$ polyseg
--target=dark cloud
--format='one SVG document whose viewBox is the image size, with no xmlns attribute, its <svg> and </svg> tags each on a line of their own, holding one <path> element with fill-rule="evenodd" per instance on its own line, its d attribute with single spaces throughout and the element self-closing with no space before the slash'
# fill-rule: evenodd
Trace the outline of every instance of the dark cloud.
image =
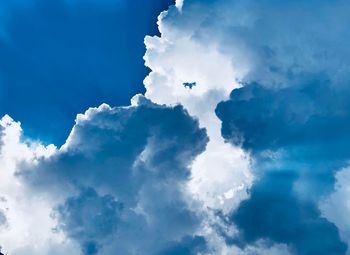
<svg viewBox="0 0 350 255">
<path fill-rule="evenodd" d="M 198 127 L 198 122 L 190 117 L 181 106 L 168 107 L 156 105 L 142 97 L 138 97 L 139 105 L 125 108 L 111 108 L 105 105 L 89 110 L 83 115 L 78 116 L 76 123 L 66 145 L 54 156 L 39 163 L 35 168 L 23 169 L 20 175 L 36 189 L 54 196 L 67 193 L 68 198 L 56 209 L 56 216 L 59 221 L 58 229 L 63 231 L 80 243 L 85 254 L 129 254 L 133 253 L 142 254 L 146 249 L 148 254 L 156 254 L 186 237 L 190 238 L 195 235 L 201 225 L 201 216 L 197 214 L 194 204 L 190 207 L 190 201 L 185 192 L 185 186 L 190 176 L 189 165 L 196 156 L 204 150 L 208 140 L 205 130 Z M 193 249 L 187 246 L 199 246 L 196 238 L 192 241 L 181 242 L 181 249 Z"/>
<path fill-rule="evenodd" d="M 318 74 L 317 78 L 306 79 L 302 85 L 281 89 L 273 89 L 264 87 L 258 84 L 249 84 L 242 88 L 233 91 L 228 101 L 219 104 L 216 111 L 222 122 L 222 135 L 233 144 L 240 145 L 252 154 L 255 160 L 254 169 L 257 179 L 251 190 L 250 199 L 242 202 L 237 211 L 232 214 L 231 219 L 241 231 L 240 240 L 235 240 L 243 245 L 265 238 L 276 242 L 289 244 L 296 254 L 344 254 L 347 246 L 340 240 L 337 228 L 320 214 L 318 203 L 322 197 L 333 190 L 335 172 L 345 165 L 350 155 L 346 149 L 350 141 L 350 136 L 348 131 L 350 127 L 350 103 L 348 99 L 350 91 L 342 86 L 335 86 L 327 79 Z"/>
<path fill-rule="evenodd" d="M 296 176 L 282 168 L 282 172 L 274 172 L 266 174 L 252 187 L 250 199 L 242 202 L 238 210 L 233 214 L 231 218 L 237 225 L 241 231 L 241 239 L 238 240 L 241 244 L 254 242 L 262 238 L 266 238 L 274 242 L 287 244 L 292 246 L 292 250 L 296 254 L 344 254 L 346 250 L 346 245 L 340 241 L 337 228 L 325 218 L 321 217 L 316 205 L 308 201 L 304 201 L 295 194 L 292 187 L 296 180 Z"/>
<path fill-rule="evenodd" d="M 7 219 L 5 214 L 1 209 L 0 212 L 0 230 L 1 228 L 2 227 L 7 225 Z"/>
<path fill-rule="evenodd" d="M 90 255 L 97 254 L 99 245 L 98 241 L 114 234 L 117 229 L 121 212 L 123 208 L 123 204 L 118 203 L 111 195 L 99 196 L 93 188 L 84 188 L 77 197 L 68 198 L 63 205 L 61 205 L 56 209 L 57 217 L 59 223 L 58 228 L 68 233 L 68 236 L 79 241 L 82 244 L 84 255 Z"/>
<path fill-rule="evenodd" d="M 207 249 L 206 245 L 206 241 L 203 237 L 197 236 L 193 236 L 195 237 L 184 237 L 180 242 L 173 244 L 169 244 L 169 248 L 165 249 L 167 250 L 161 251 L 158 255 L 196 255 L 200 253 L 202 251 Z"/>
</svg>

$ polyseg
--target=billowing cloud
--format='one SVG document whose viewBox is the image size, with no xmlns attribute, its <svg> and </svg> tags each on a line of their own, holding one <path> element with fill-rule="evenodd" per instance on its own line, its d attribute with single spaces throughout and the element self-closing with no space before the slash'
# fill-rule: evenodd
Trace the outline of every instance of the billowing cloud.
<svg viewBox="0 0 350 255">
<path fill-rule="evenodd" d="M 192 167 L 193 182 L 191 188 L 195 195 L 197 190 L 206 191 L 198 196 L 207 206 L 223 211 L 222 217 L 238 227 L 238 237 L 233 233 L 225 234 L 228 243 L 244 247 L 257 243 L 262 239 L 287 245 L 291 252 L 298 254 L 345 254 L 346 244 L 340 239 L 337 227 L 322 215 L 318 206 L 319 202 L 333 190 L 335 172 L 346 164 L 349 156 L 346 152 L 348 120 L 347 85 L 349 78 L 349 49 L 344 38 L 348 38 L 348 13 L 350 6 L 347 1 L 330 2 L 326 1 L 293 2 L 259 1 L 203 1 L 189 0 L 178 1 L 177 8 L 171 8 L 159 18 L 161 37 L 146 37 L 147 52 L 144 60 L 152 71 L 145 81 L 146 96 L 157 102 L 172 104 L 180 101 L 192 114 L 198 117 L 201 125 L 207 128 L 210 139 L 207 150 L 197 158 Z M 231 143 L 231 147 L 224 143 L 218 132 L 219 128 L 216 116 L 211 113 L 218 102 L 227 98 L 232 89 L 230 100 L 219 105 L 216 112 L 223 122 L 222 131 L 225 139 Z M 256 180 L 250 191 L 251 198 L 241 203 L 247 196 L 245 192 L 252 180 L 249 164 L 250 158 Z M 225 166 L 211 164 L 207 162 L 226 162 Z M 191 89 L 182 85 L 195 82 L 195 86 Z M 202 161 L 205 167 L 198 170 L 196 166 Z M 230 155 L 233 164 L 226 158 L 221 155 Z M 234 197 L 233 201 L 227 200 L 221 197 Z"/>
<path fill-rule="evenodd" d="M 334 192 L 328 196 L 320 202 L 320 208 L 323 216 L 328 218 L 331 221 L 335 223 L 339 230 L 341 238 L 349 244 L 350 244 L 350 222 L 348 217 L 350 210 L 350 175 L 349 166 L 340 170 L 336 175 L 336 183 Z"/>
<path fill-rule="evenodd" d="M 205 43 L 195 37 L 198 30 L 198 15 L 207 15 L 205 10 L 192 10 L 192 5 L 203 5 L 186 0 L 182 9 L 174 6 L 159 16 L 159 28 L 162 36 L 146 37 L 145 42 L 147 50 L 145 56 L 146 65 L 151 68 L 151 72 L 144 81 L 146 89 L 145 96 L 158 103 L 171 105 L 179 103 L 185 107 L 191 115 L 198 118 L 201 127 L 205 127 L 210 138 L 206 151 L 195 160 L 192 166 L 192 181 L 188 189 L 207 207 L 229 211 L 233 210 L 241 200 L 247 197 L 247 189 L 251 184 L 252 176 L 249 170 L 249 156 L 238 147 L 225 143 L 220 133 L 220 122 L 215 113 L 215 106 L 221 101 L 228 98 L 231 90 L 240 86 L 236 81 L 238 71 L 232 65 L 230 55 L 222 54 L 216 43 Z M 192 88 L 184 85 L 193 84 Z"/>
<path fill-rule="evenodd" d="M 257 84 L 248 85 L 241 89 L 233 91 L 229 101 L 219 104 L 216 112 L 223 122 L 222 132 L 225 138 L 235 144 L 239 144 L 254 155 L 255 161 L 254 167 L 258 179 L 252 189 L 250 199 L 241 203 L 237 211 L 232 214 L 231 218 L 241 230 L 241 238 L 237 242 L 250 242 L 265 238 L 290 245 L 295 249 L 296 254 L 344 254 L 347 246 L 340 240 L 337 228 L 322 216 L 318 207 L 319 200 L 333 190 L 334 182 L 334 173 L 347 161 L 350 156 L 345 148 L 349 142 L 348 130 L 350 126 L 348 109 L 349 105 L 347 98 L 349 90 L 333 88 L 328 80 L 318 79 L 303 85 L 278 90 L 265 88 Z"/>
<path fill-rule="evenodd" d="M 83 254 L 97 254 L 99 247 L 95 240 L 100 240 L 114 234 L 118 226 L 118 222 L 123 206 L 122 204 L 117 202 L 112 196 L 104 195 L 106 196 L 99 196 L 93 188 L 82 189 L 80 196 L 68 198 L 63 205 L 58 206 L 57 210 L 58 224 L 59 224 L 57 228 L 62 230 L 67 233 L 70 237 L 79 241 L 82 245 Z"/>
<path fill-rule="evenodd" d="M 19 255 L 38 239 L 30 238 L 25 242 L 21 241 L 37 222 L 44 222 L 34 236 L 43 240 L 39 247 L 31 247 L 31 254 L 51 254 L 59 244 L 71 253 L 88 255 L 135 254 L 168 255 L 173 254 L 243 254 L 302 254 L 346 254 L 349 237 L 348 222 L 342 213 L 335 213 L 331 208 L 348 200 L 346 167 L 350 156 L 347 152 L 349 121 L 349 49 L 347 45 L 349 4 L 346 0 L 328 1 L 284 1 L 186 0 L 178 2 L 158 17 L 160 36 L 145 37 L 146 50 L 145 63 L 152 70 L 144 80 L 146 91 L 145 96 L 134 96 L 131 106 L 114 108 L 104 104 L 78 115 L 74 126 L 65 144 L 59 149 L 21 140 L 19 124 L 6 117 L 2 121 L 5 130 L 15 130 L 13 135 L 2 134 L 2 160 L 11 165 L 1 172 L 8 184 L 1 191 L 4 199 L 0 201 L 0 234 L 5 236 L 3 228 L 14 232 L 0 244 L 12 254 Z M 33 211 L 32 223 L 23 222 L 28 210 Z"/>
<path fill-rule="evenodd" d="M 237 1 L 233 0 L 216 0 L 212 1 L 188 0 L 183 2 L 181 10 L 172 8 L 162 20 L 160 27 L 163 34 L 172 35 L 170 39 L 181 41 L 187 40 L 199 44 L 208 49 L 208 55 L 216 52 L 223 58 L 227 59 L 230 66 L 221 64 L 221 69 L 214 74 L 210 73 L 211 78 L 217 84 L 223 79 L 227 79 L 232 83 L 237 79 L 244 82 L 258 82 L 266 86 L 281 87 L 299 83 L 310 73 L 326 72 L 331 81 L 348 80 L 349 56 L 350 52 L 345 39 L 350 37 L 347 27 L 349 19 L 348 14 L 350 7 L 349 2 L 345 0 L 339 0 L 332 2 L 327 0 L 315 1 L 282 1 L 266 0 L 262 1 L 250 0 Z M 223 71 L 231 68 L 231 76 L 223 76 Z M 211 58 L 212 61 L 206 61 L 208 65 L 215 66 L 216 58 Z M 199 72 L 193 72 L 189 70 L 196 70 L 196 66 L 186 70 L 194 75 Z M 196 58 L 197 51 L 191 51 L 190 57 Z M 210 74 L 205 72 L 201 72 L 203 79 Z M 176 58 L 184 58 L 181 54 Z M 183 61 L 185 65 L 189 61 Z"/>
<path fill-rule="evenodd" d="M 142 254 L 146 249 L 149 254 L 157 254 L 174 246 L 200 250 L 206 247 L 204 238 L 199 236 L 202 222 L 201 212 L 196 210 L 196 202 L 186 193 L 184 188 L 190 177 L 189 166 L 194 158 L 205 149 L 207 139 L 205 130 L 198 127 L 197 121 L 190 117 L 182 106 L 166 107 L 153 104 L 142 96 L 136 96 L 134 100 L 135 106 L 116 108 L 112 108 L 106 105 L 90 109 L 84 114 L 78 115 L 75 126 L 65 145 L 54 155 L 41 161 L 34 167 L 30 164 L 21 168 L 19 178 L 25 181 L 31 190 L 43 193 L 57 201 L 53 215 L 58 222 L 56 229 L 79 243 L 83 254 L 110 254 L 116 251 L 120 254 Z"/>
<path fill-rule="evenodd" d="M 5 116 L 0 121 L 0 139 L 1 139 L 0 152 L 0 236 L 2 251 L 12 255 L 36 254 L 41 255 L 45 255 L 49 254 L 60 255 L 66 254 L 70 252 L 79 254 L 78 246 L 73 242 L 67 239 L 65 235 L 53 233 L 52 229 L 58 224 L 50 215 L 55 202 L 44 195 L 36 193 L 34 190 L 27 188 L 26 183 L 16 177 L 16 173 L 20 165 L 24 162 L 27 164 L 35 165 L 39 160 L 49 157 L 55 153 L 56 149 L 54 146 L 45 147 L 38 143 L 27 141 L 23 141 L 21 137 L 22 131 L 18 122 L 14 122 L 9 116 Z"/>
</svg>

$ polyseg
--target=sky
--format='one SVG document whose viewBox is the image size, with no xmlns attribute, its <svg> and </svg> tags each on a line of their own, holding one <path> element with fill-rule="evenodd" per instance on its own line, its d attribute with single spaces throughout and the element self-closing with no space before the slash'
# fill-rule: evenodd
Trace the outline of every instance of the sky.
<svg viewBox="0 0 350 255">
<path fill-rule="evenodd" d="M 63 0 L 46 1 L 40 0 L 16 0 L 14 1 L 3 1 L 0 5 L 0 49 L 1 53 L 0 68 L 0 115 L 9 114 L 15 118 L 20 119 L 27 135 L 41 140 L 46 143 L 63 144 L 74 122 L 75 115 L 91 106 L 97 106 L 104 102 L 113 105 L 128 105 L 131 98 L 134 94 L 144 92 L 142 81 L 149 71 L 144 65 L 142 57 L 145 50 L 143 41 L 144 36 L 148 34 L 154 35 L 158 33 L 156 22 L 158 14 L 175 1 L 169 0 L 137 0 L 132 2 L 124 0 L 95 1 Z"/>
<path fill-rule="evenodd" d="M 350 170 L 349 163 L 350 95 L 349 0 L 280 1 L 276 0 L 179 0 L 175 2 L 157 1 L 89 0 L 16 1 L 1 3 L 0 92 L 0 151 L 0 251 L 8 255 L 145 255 L 350 255 Z"/>
</svg>

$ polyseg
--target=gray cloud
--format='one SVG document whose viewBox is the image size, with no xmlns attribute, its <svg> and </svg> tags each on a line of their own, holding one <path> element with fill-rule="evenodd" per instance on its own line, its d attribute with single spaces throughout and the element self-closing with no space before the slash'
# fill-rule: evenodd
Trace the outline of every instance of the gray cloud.
<svg viewBox="0 0 350 255">
<path fill-rule="evenodd" d="M 146 80 L 147 95 L 159 102 L 172 102 L 178 100 L 200 118 L 201 123 L 213 129 L 206 117 L 212 112 L 210 108 L 198 107 L 202 103 L 208 105 L 203 93 L 207 92 L 214 99 L 213 88 L 217 89 L 225 102 L 219 105 L 216 112 L 222 123 L 222 134 L 232 145 L 240 147 L 252 157 L 255 181 L 250 191 L 251 198 L 241 203 L 237 211 L 226 214 L 220 211 L 220 205 L 216 207 L 229 227 L 237 225 L 239 234 L 223 232 L 229 246 L 240 245 L 246 251 L 248 246 L 253 246 L 263 239 L 272 246 L 281 243 L 286 244 L 295 254 L 344 254 L 347 246 L 340 239 L 337 227 L 322 216 L 318 206 L 319 201 L 334 189 L 334 173 L 346 164 L 349 157 L 347 151 L 349 122 L 348 110 L 350 53 L 348 43 L 350 36 L 348 27 L 350 6 L 349 1 L 340 0 L 334 1 L 323 0 L 319 1 L 231 0 L 185 0 L 181 9 L 172 7 L 160 20 L 161 37 L 146 38 L 147 52 L 146 63 L 153 71 Z M 184 81 L 196 81 L 197 86 L 188 93 L 181 93 L 177 86 Z M 236 170 L 231 164 L 232 176 L 246 173 L 243 168 Z M 240 193 L 233 188 L 232 196 L 239 201 Z M 244 190 L 249 184 L 246 176 L 240 187 Z M 159 93 L 165 85 L 170 93 Z M 228 185 L 223 180 L 217 186 Z M 227 91 L 233 91 L 229 100 Z M 244 88 L 236 89 L 240 84 Z M 212 171 L 206 171 L 208 177 Z"/>
<path fill-rule="evenodd" d="M 83 246 L 83 251 L 84 255 L 97 254 L 98 246 L 98 241 L 114 234 L 117 229 L 121 212 L 123 208 L 123 205 L 119 203 L 111 196 L 106 195 L 104 196 L 99 196 L 94 189 L 91 188 L 81 189 L 79 196 L 68 198 L 63 205 L 60 205 L 56 210 L 58 221 L 58 228 L 68 233 L 68 236 L 79 241 Z"/>
<path fill-rule="evenodd" d="M 141 96 L 138 99 L 140 105 L 123 108 L 111 108 L 105 105 L 88 110 L 84 115 L 79 115 L 69 139 L 56 155 L 40 162 L 36 167 L 23 167 L 20 177 L 25 179 L 33 188 L 53 196 L 62 196 L 64 201 L 57 207 L 55 214 L 59 223 L 57 228 L 80 243 L 84 254 L 144 254 L 145 249 L 150 254 L 157 254 L 175 242 L 186 243 L 180 241 L 184 238 L 194 239 L 201 223 L 201 217 L 185 192 L 185 187 L 190 175 L 188 166 L 195 157 L 204 150 L 207 142 L 205 130 L 198 127 L 197 121 L 191 118 L 181 106 L 167 107 L 156 105 Z"/>
<path fill-rule="evenodd" d="M 337 227 L 322 216 L 318 206 L 319 201 L 326 195 L 333 191 L 335 172 L 347 164 L 350 155 L 347 149 L 350 139 L 348 132 L 350 127 L 349 104 L 348 97 L 350 93 L 349 89 L 337 88 L 328 80 L 320 76 L 312 80 L 305 80 L 305 84 L 282 89 L 270 89 L 258 84 L 251 84 L 233 91 L 229 100 L 218 105 L 217 113 L 222 121 L 222 134 L 228 141 L 240 145 L 254 156 L 255 163 L 254 168 L 257 179 L 251 190 L 251 198 L 241 203 L 236 212 L 232 213 L 230 218 L 239 228 L 241 232 L 240 238 L 232 241 L 245 245 L 263 238 L 290 245 L 296 254 L 344 254 L 347 246 L 340 239 Z"/>
<path fill-rule="evenodd" d="M 349 81 L 349 59 L 350 53 L 347 42 L 350 37 L 348 28 L 350 4 L 345 0 L 330 1 L 326 0 L 316 1 L 305 1 L 245 0 L 241 1 L 229 0 L 185 0 L 181 11 L 175 8 L 170 10 L 163 20 L 163 30 L 168 33 L 172 33 L 174 37 L 185 34 L 194 41 L 206 45 L 213 45 L 225 56 L 231 58 L 232 65 L 237 74 L 232 80 L 237 79 L 246 82 L 258 82 L 266 86 L 278 87 L 298 84 L 306 76 L 310 73 L 326 72 L 333 81 L 344 80 Z"/>
<path fill-rule="evenodd" d="M 5 226 L 7 225 L 7 220 L 6 216 L 4 212 L 0 210 L 0 229 Z"/>
</svg>

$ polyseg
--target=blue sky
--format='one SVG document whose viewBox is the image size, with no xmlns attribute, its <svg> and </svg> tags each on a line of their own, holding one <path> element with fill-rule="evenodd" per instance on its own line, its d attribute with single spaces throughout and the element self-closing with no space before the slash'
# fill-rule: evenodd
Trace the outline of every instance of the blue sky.
<svg viewBox="0 0 350 255">
<path fill-rule="evenodd" d="M 155 0 L 147 1 L 143 0 L 129 1 L 124 0 L 96 1 L 72 1 L 16 0 L 14 1 L 1 1 L 0 6 L 0 20 L 1 26 L 0 49 L 1 53 L 0 68 L 0 114 L 9 114 L 22 122 L 26 135 L 43 140 L 47 143 L 63 144 L 74 122 L 75 115 L 92 106 L 97 106 L 104 102 L 113 105 L 128 105 L 133 94 L 144 92 L 143 81 L 148 72 L 142 59 L 145 49 L 143 42 L 144 36 L 150 34 L 159 34 L 156 22 L 158 14 L 175 1 L 171 0 Z"/>
</svg>

